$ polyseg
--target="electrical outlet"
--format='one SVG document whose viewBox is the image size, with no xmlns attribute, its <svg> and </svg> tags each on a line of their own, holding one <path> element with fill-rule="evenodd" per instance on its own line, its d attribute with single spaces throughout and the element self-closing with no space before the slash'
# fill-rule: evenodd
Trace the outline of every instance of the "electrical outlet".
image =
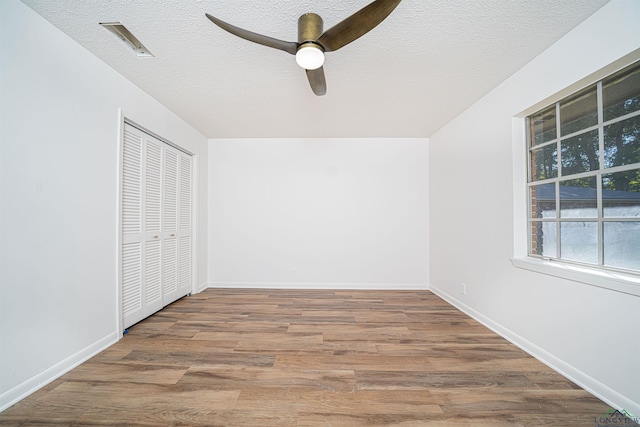
<svg viewBox="0 0 640 427">
<path fill-rule="evenodd" d="M 466 284 L 462 283 L 461 285 L 460 283 L 460 292 L 461 294 L 466 296 L 467 293 Z"/>
<path fill-rule="evenodd" d="M 296 277 L 297 275 L 297 270 L 296 268 L 292 268 L 291 271 L 291 275 L 292 277 Z"/>
</svg>

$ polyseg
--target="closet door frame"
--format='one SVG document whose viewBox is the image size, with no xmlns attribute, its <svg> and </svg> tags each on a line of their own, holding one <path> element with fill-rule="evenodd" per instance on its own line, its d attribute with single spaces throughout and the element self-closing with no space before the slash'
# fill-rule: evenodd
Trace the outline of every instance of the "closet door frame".
<svg viewBox="0 0 640 427">
<path fill-rule="evenodd" d="M 197 292 L 196 279 L 198 254 L 197 249 L 197 231 L 196 227 L 197 221 L 196 215 L 197 211 L 197 156 L 186 149 L 159 136 L 126 117 L 120 109 L 119 114 L 118 139 L 118 164 L 117 193 L 118 197 L 117 236 L 117 278 L 116 307 L 116 328 L 121 339 L 124 332 L 123 281 L 123 244 L 127 239 L 123 232 L 123 211 L 124 151 L 125 143 L 124 138 L 126 124 L 144 133 L 166 145 L 168 149 L 176 150 L 190 157 L 190 200 L 191 206 L 190 219 L 190 239 L 189 282 L 187 286 L 182 286 L 181 290 L 187 295 Z M 162 161 L 162 167 L 164 167 L 165 156 L 163 150 Z M 171 299 L 164 306 L 168 305 L 176 299 Z M 144 202 L 141 202 L 141 208 L 144 209 Z M 177 162 L 180 163 L 180 156 Z M 178 211 L 178 218 L 181 213 Z M 142 183 L 144 187 L 144 178 Z"/>
</svg>

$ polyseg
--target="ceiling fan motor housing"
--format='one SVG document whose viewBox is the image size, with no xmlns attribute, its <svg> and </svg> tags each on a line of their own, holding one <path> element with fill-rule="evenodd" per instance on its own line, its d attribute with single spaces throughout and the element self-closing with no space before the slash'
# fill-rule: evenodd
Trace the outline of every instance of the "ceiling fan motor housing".
<svg viewBox="0 0 640 427">
<path fill-rule="evenodd" d="M 301 16 L 298 21 L 298 41 L 300 45 L 308 42 L 312 42 L 317 45 L 316 41 L 323 34 L 323 21 L 321 17 L 314 13 L 308 13 Z"/>
</svg>

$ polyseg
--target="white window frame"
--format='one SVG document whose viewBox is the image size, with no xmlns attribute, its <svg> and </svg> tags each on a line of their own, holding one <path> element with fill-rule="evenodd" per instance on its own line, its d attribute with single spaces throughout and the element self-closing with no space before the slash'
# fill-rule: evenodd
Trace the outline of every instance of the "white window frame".
<svg viewBox="0 0 640 427">
<path fill-rule="evenodd" d="M 514 223 L 514 254 L 511 261 L 514 266 L 523 269 L 632 295 L 640 296 L 640 275 L 613 270 L 605 267 L 577 264 L 558 259 L 551 259 L 529 256 L 529 196 L 528 175 L 529 171 L 527 129 L 526 118 L 540 110 L 558 102 L 590 86 L 638 61 L 640 57 L 640 52 L 636 51 L 632 54 L 628 55 L 549 97 L 545 98 L 529 108 L 513 116 L 512 121 L 513 163 L 513 201 Z"/>
</svg>

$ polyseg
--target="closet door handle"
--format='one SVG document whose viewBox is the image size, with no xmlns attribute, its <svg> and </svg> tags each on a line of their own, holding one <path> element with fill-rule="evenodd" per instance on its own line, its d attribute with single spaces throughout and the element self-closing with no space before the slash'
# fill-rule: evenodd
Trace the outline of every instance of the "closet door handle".
<svg viewBox="0 0 640 427">
<path fill-rule="evenodd" d="M 159 235 L 155 235 L 154 234 L 153 239 L 158 239 L 159 237 Z"/>
<path fill-rule="evenodd" d="M 171 233 L 173 234 L 170 234 L 170 237 L 175 237 L 175 233 Z"/>
</svg>

